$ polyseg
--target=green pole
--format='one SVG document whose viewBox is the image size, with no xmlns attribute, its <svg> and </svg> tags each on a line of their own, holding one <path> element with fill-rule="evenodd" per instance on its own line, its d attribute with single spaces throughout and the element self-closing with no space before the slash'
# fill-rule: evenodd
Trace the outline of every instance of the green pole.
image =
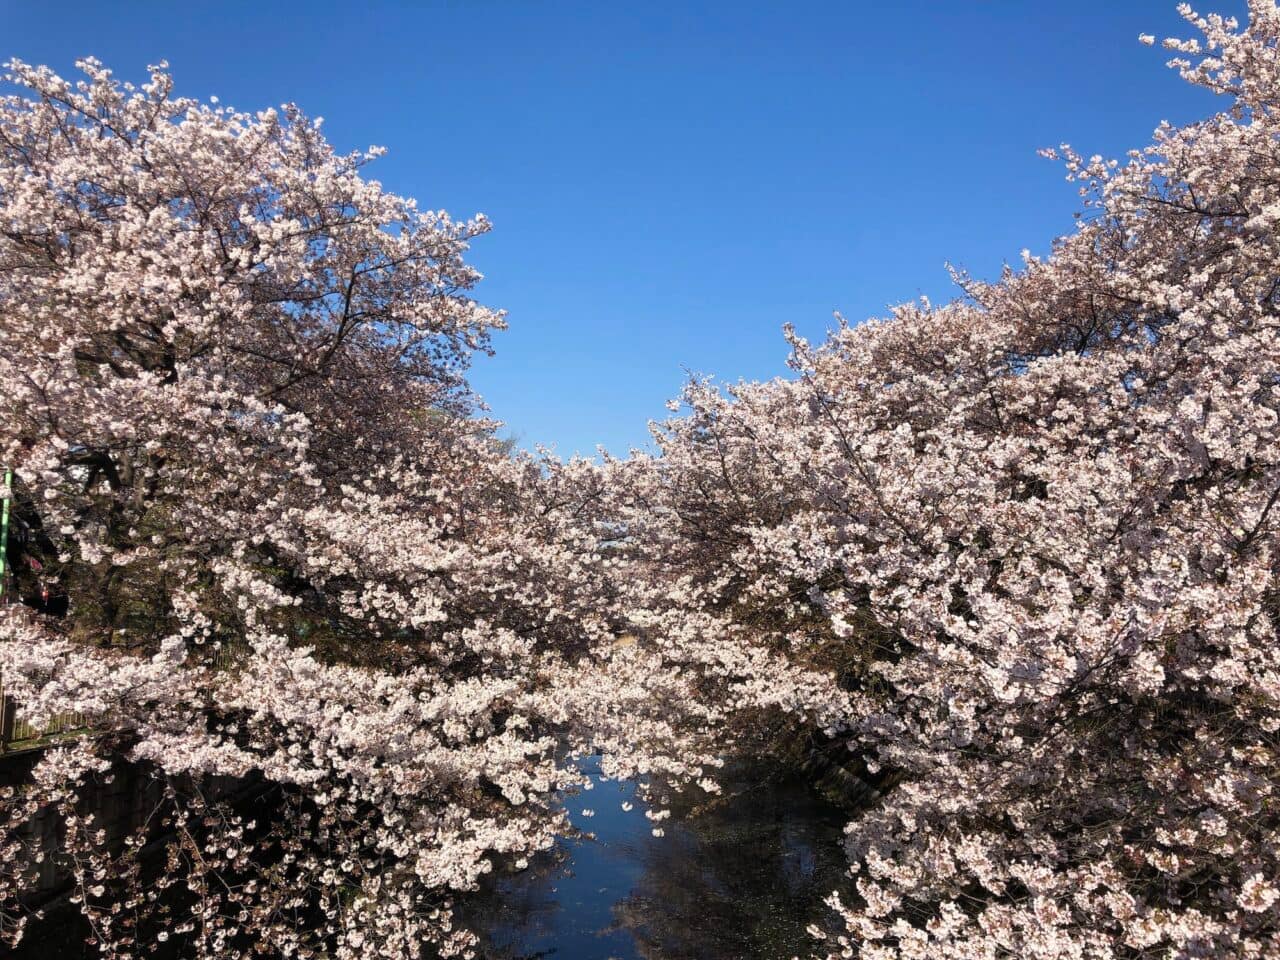
<svg viewBox="0 0 1280 960">
<path fill-rule="evenodd" d="M 3 499 L 3 505 L 0 511 L 0 600 L 4 597 L 5 588 L 7 580 L 7 543 L 11 508 L 13 473 L 12 468 L 6 468 L 4 476 L 4 485 L 0 491 L 0 495 Z"/>
</svg>

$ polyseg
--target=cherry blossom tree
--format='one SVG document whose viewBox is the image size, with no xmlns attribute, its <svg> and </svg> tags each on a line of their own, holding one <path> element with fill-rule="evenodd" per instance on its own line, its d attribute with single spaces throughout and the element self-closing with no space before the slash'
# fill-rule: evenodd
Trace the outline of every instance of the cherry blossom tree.
<svg viewBox="0 0 1280 960">
<path fill-rule="evenodd" d="M 870 798 L 847 828 L 852 884 L 832 898 L 836 929 L 813 928 L 824 956 L 877 958 L 1262 957 L 1280 953 L 1280 742 L 1280 604 L 1277 530 L 1280 523 L 1280 152 L 1280 16 L 1271 0 L 1255 0 L 1248 26 L 1182 9 L 1202 39 L 1166 42 L 1184 78 L 1232 99 L 1225 112 L 1180 130 L 1165 125 L 1123 164 L 1058 150 L 1086 203 L 1076 232 L 989 284 L 958 275 L 965 297 L 946 306 L 904 305 L 887 320 L 840 326 L 817 348 L 791 333 L 793 378 L 725 387 L 695 380 L 681 398 L 686 412 L 654 429 L 662 455 L 607 464 L 630 547 L 630 603 L 664 657 L 698 674 L 706 706 L 689 727 L 713 726 L 708 738 L 748 743 L 762 731 L 847 747 L 847 768 L 867 786 Z"/>
<path fill-rule="evenodd" d="M 3 935 L 21 936 L 24 898 L 43 852 L 24 840 L 22 825 L 43 811 L 57 811 L 64 826 L 56 856 L 74 874 L 78 899 L 105 956 L 131 956 L 173 936 L 202 957 L 261 950 L 295 956 L 417 956 L 427 943 L 446 956 L 471 951 L 475 937 L 452 925 L 450 899 L 498 865 L 517 864 L 552 843 L 564 820 L 555 793 L 581 779 L 565 753 L 599 738 L 621 749 L 627 688 L 598 669 L 616 634 L 609 576 L 599 547 L 600 474 L 588 464 L 508 452 L 477 412 L 463 378 L 468 359 L 505 320 L 467 295 L 478 279 L 463 254 L 488 223 L 423 211 L 364 175 L 377 150 L 342 156 L 295 106 L 249 114 L 176 96 L 162 66 L 136 90 L 90 59 L 79 83 L 12 61 L 6 80 L 21 89 L 0 102 L 0 461 L 16 470 L 15 515 L 30 532 L 25 555 L 70 599 L 66 618 L 34 616 L 17 604 L 0 608 L 0 664 L 6 691 L 35 726 L 74 712 L 94 735 L 45 751 L 28 784 L 0 799 L 6 829 L 0 883 Z M 124 762 L 142 766 L 163 782 L 164 800 L 148 827 L 118 850 L 84 807 L 85 788 Z M 272 800 L 269 823 L 208 788 L 218 776 L 260 784 Z M 659 685 L 648 680 L 638 691 L 656 705 Z M 674 677 L 670 697 L 689 698 Z"/>
</svg>

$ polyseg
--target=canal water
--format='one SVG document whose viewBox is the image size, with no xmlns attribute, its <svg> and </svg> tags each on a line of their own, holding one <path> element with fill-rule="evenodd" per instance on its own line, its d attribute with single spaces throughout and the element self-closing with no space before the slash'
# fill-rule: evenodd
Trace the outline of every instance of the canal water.
<svg viewBox="0 0 1280 960">
<path fill-rule="evenodd" d="M 815 943 L 804 930 L 809 923 L 826 919 L 823 897 L 847 883 L 847 863 L 839 840 L 846 817 L 801 784 L 746 767 L 729 770 L 719 799 L 695 791 L 697 798 L 677 798 L 672 817 L 662 822 L 663 835 L 655 837 L 632 783 L 603 781 L 591 767 L 595 787 L 566 800 L 574 827 L 594 835 L 566 841 L 551 855 L 522 872 L 499 879 L 487 893 L 464 906 L 464 913 L 487 940 L 486 955 L 496 960 L 559 958 L 566 960 L 782 960 L 805 955 Z"/>
<path fill-rule="evenodd" d="M 459 920 L 483 937 L 483 960 L 781 960 L 807 955 L 813 942 L 804 930 L 809 923 L 826 919 L 822 899 L 847 881 L 847 863 L 840 843 L 845 816 L 800 783 L 761 769 L 738 765 L 722 772 L 723 793 L 717 797 L 695 789 L 672 800 L 672 816 L 660 823 L 664 835 L 657 837 L 631 782 L 604 781 L 592 760 L 582 764 L 594 787 L 564 799 L 573 824 L 584 835 L 565 840 L 521 871 L 498 876 L 482 893 L 462 897 Z M 99 954 L 84 941 L 89 930 L 76 909 L 66 907 L 31 925 L 14 960 L 87 960 Z M 171 940 L 163 955 L 178 960 L 184 956 L 178 941 Z"/>
</svg>

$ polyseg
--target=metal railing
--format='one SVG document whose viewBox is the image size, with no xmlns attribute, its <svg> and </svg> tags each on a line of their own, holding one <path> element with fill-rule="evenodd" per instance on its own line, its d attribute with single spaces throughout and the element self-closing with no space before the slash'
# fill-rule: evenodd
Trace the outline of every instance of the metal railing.
<svg viewBox="0 0 1280 960">
<path fill-rule="evenodd" d="M 0 675 L 0 755 L 43 746 L 57 739 L 87 732 L 92 728 L 85 714 L 77 712 L 68 712 L 55 715 L 48 724 L 38 727 L 23 718 L 16 702 L 6 694 L 2 675 Z M 245 643 L 223 642 L 214 654 L 212 660 L 213 669 L 220 671 L 230 671 L 241 665 L 248 654 L 249 647 Z"/>
<path fill-rule="evenodd" d="M 0 754 L 13 752 L 45 745 L 50 741 L 67 735 L 84 731 L 88 728 L 87 718 L 79 712 L 69 712 L 55 715 L 49 723 L 38 727 L 21 717 L 14 700 L 5 693 L 2 676 L 0 678 Z"/>
</svg>

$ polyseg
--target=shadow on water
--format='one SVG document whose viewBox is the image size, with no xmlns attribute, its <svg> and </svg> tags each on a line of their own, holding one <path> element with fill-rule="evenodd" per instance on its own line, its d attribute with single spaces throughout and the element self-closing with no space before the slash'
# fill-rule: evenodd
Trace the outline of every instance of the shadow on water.
<svg viewBox="0 0 1280 960">
<path fill-rule="evenodd" d="M 490 891 L 465 905 L 466 916 L 487 939 L 486 955 L 494 960 L 530 960 L 555 957 L 576 960 L 788 960 L 812 945 L 804 927 L 823 916 L 822 898 L 845 882 L 847 864 L 839 841 L 846 816 L 800 784 L 767 776 L 757 769 L 740 766 L 723 777 L 724 796 L 710 800 L 696 790 L 702 802 L 677 799 L 663 837 L 655 837 L 639 803 L 628 813 L 620 805 L 634 800 L 633 784 L 597 782 L 594 789 L 568 800 L 574 824 L 596 836 L 564 842 L 554 854 L 529 869 L 497 880 Z M 595 810 L 595 817 L 583 818 L 583 808 Z"/>
</svg>

